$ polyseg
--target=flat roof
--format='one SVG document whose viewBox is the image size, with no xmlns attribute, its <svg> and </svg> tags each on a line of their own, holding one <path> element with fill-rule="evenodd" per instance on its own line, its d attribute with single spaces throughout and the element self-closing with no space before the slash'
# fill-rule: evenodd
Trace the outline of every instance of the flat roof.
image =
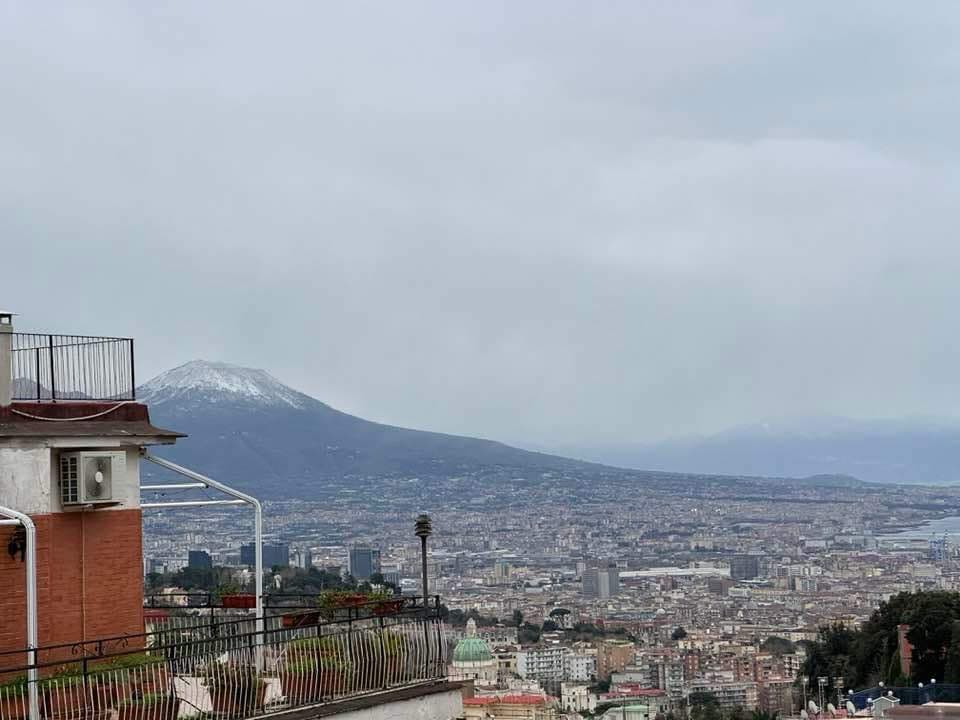
<svg viewBox="0 0 960 720">
<path fill-rule="evenodd" d="M 150 438 L 165 442 L 173 442 L 186 434 L 157 427 L 151 423 L 147 406 L 141 403 L 126 401 L 107 401 L 101 402 L 83 401 L 41 402 L 16 402 L 9 406 L 0 408 L 0 439 L 8 438 L 15 439 L 70 437 L 109 437 Z"/>
</svg>

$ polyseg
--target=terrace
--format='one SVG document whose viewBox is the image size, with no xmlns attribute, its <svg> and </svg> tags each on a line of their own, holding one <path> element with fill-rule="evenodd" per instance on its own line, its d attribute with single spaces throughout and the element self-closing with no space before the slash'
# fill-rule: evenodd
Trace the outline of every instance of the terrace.
<svg viewBox="0 0 960 720">
<path fill-rule="evenodd" d="M 14 401 L 51 402 L 74 400 L 89 401 L 122 401 L 135 399 L 134 340 L 126 338 L 13 332 L 6 334 L 10 337 L 11 377 L 11 396 Z"/>
<path fill-rule="evenodd" d="M 0 720 L 106 718 L 121 720 L 170 720 L 189 717 L 249 718 L 299 710 L 315 716 L 335 713 L 339 704 L 366 699 L 373 704 L 382 704 L 401 690 L 406 698 L 451 690 L 445 682 L 446 642 L 441 621 L 439 598 L 400 597 L 323 609 L 274 608 L 260 629 L 253 614 L 211 605 L 193 616 L 172 605 L 163 612 L 156 612 L 161 605 L 155 598 L 150 600 L 149 633 L 37 648 L 35 665 L 22 664 L 27 650 L 0 652 Z M 37 669 L 39 678 L 33 684 L 27 680 L 29 670 Z"/>
<path fill-rule="evenodd" d="M 256 498 L 150 453 L 151 446 L 172 444 L 184 435 L 152 426 L 146 406 L 136 402 L 133 340 L 124 338 L 13 332 L 12 313 L 0 314 L 0 526 L 10 529 L 7 554 L 0 554 L 0 578 L 6 592 L 0 596 L 0 720 L 72 720 L 94 718 L 117 720 L 173 720 L 177 718 L 249 718 L 274 715 L 307 718 L 363 709 L 441 719 L 462 714 L 459 686 L 444 681 L 447 657 L 438 597 L 424 597 L 343 598 L 320 608 L 314 598 L 279 597 L 263 593 L 261 505 Z M 253 511 L 251 535 L 255 548 L 253 594 L 235 598 L 236 604 L 144 599 L 140 585 L 142 509 L 241 505 Z M 140 462 L 151 462 L 191 481 L 157 485 L 141 484 Z M 174 499 L 141 501 L 141 492 L 190 491 Z M 417 522 L 425 559 L 429 522 L 423 527 Z M 208 491 L 218 491 L 228 499 L 208 498 Z"/>
</svg>

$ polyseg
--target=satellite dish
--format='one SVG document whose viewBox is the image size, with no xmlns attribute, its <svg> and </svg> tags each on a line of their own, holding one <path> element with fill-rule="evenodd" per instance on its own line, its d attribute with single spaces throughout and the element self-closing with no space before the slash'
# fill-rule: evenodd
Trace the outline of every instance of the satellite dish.
<svg viewBox="0 0 960 720">
<path fill-rule="evenodd" d="M 813 700 L 808 701 L 808 710 L 813 714 L 819 714 L 819 708 Z"/>
<path fill-rule="evenodd" d="M 835 717 L 836 713 L 836 708 L 832 703 L 828 703 L 827 707 L 827 711 L 831 716 Z"/>
<path fill-rule="evenodd" d="M 801 719 L 804 720 L 808 720 L 809 716 L 806 710 L 802 709 L 801 708 L 800 715 Z"/>
<path fill-rule="evenodd" d="M 852 702 L 853 701 L 847 701 L 846 705 L 846 709 L 849 716 L 853 716 L 856 712 L 856 708 Z"/>
</svg>

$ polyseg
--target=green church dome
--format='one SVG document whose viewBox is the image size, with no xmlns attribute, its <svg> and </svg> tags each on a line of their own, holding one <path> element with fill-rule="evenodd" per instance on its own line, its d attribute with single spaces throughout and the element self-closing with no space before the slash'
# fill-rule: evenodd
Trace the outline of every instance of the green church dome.
<svg viewBox="0 0 960 720">
<path fill-rule="evenodd" d="M 492 659 L 492 655 L 485 641 L 477 637 L 468 637 L 463 638 L 456 646 L 453 655 L 453 661 L 457 663 L 463 662 L 464 663 L 469 662 L 473 663 L 487 661 Z"/>
<path fill-rule="evenodd" d="M 476 636 L 476 623 L 471 617 L 467 622 L 466 635 L 463 639 L 459 641 L 454 650 L 453 657 L 453 663 L 475 663 L 488 661 L 492 659 L 492 655 L 486 642 L 480 638 Z"/>
</svg>

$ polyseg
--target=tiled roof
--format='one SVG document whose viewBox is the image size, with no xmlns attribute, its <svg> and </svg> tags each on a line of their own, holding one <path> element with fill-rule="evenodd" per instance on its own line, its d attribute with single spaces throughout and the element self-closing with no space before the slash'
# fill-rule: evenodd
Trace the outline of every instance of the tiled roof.
<svg viewBox="0 0 960 720">
<path fill-rule="evenodd" d="M 480 706 L 496 704 L 532 705 L 547 704 L 547 698 L 540 695 L 524 694 L 518 695 L 492 696 L 481 696 L 463 699 L 463 704 L 470 706 Z"/>
</svg>

